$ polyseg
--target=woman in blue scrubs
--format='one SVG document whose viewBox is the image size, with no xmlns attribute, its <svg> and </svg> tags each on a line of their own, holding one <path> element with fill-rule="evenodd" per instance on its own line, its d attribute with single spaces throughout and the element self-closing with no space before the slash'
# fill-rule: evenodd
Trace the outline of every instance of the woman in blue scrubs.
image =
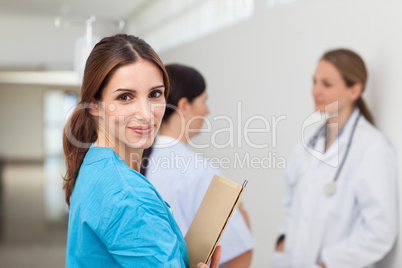
<svg viewBox="0 0 402 268">
<path fill-rule="evenodd" d="M 169 90 L 169 80 L 165 69 L 159 57 L 147 43 L 137 37 L 126 35 L 118 35 L 102 39 L 94 48 L 87 61 L 81 90 L 81 101 L 74 111 L 65 128 L 63 143 L 67 167 L 64 186 L 67 203 L 70 207 L 67 244 L 66 267 L 189 267 L 189 260 L 186 245 L 182 235 L 166 204 L 150 182 L 139 173 L 143 149 L 148 148 L 152 143 L 161 123 Z M 218 267 L 220 248 L 217 248 L 210 267 Z M 209 267 L 201 263 L 196 267 Z"/>
</svg>

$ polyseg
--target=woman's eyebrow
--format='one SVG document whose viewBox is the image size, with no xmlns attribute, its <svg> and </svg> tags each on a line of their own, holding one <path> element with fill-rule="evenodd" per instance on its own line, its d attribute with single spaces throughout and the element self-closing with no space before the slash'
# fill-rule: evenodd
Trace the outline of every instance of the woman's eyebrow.
<svg viewBox="0 0 402 268">
<path fill-rule="evenodd" d="M 136 93 L 136 91 L 131 89 L 130 89 L 118 88 L 120 89 L 116 89 L 115 92 L 121 91 L 125 92 L 129 92 Z"/>
<path fill-rule="evenodd" d="M 153 90 L 159 88 L 163 88 L 166 86 L 162 85 L 158 85 L 158 86 L 153 87 L 149 90 Z"/>
<path fill-rule="evenodd" d="M 136 93 L 136 91 L 131 89 L 119 88 L 114 91 L 116 92 L 122 92 L 120 91 L 127 92 Z M 150 91 L 153 90 L 160 88 L 164 88 L 166 86 L 162 85 L 157 85 L 159 86 L 152 87 L 150 90 Z"/>
</svg>

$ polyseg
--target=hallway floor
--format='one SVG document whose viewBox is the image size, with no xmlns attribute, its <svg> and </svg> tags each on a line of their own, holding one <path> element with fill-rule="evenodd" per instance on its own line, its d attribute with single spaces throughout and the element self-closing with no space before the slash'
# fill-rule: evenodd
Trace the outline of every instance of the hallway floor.
<svg viewBox="0 0 402 268">
<path fill-rule="evenodd" d="M 67 219 L 65 218 L 54 222 L 46 221 L 44 215 L 44 175 L 43 166 L 39 165 L 19 165 L 15 166 L 7 166 L 3 171 L 1 198 L 2 204 L 0 208 L 1 218 L 0 263 L 0 268 L 50 268 L 65 267 L 66 236 L 67 232 Z"/>
</svg>

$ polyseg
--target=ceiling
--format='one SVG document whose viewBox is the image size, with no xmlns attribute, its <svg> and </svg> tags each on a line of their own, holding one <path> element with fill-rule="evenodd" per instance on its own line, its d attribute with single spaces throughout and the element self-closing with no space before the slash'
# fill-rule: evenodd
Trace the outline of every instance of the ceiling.
<svg viewBox="0 0 402 268">
<path fill-rule="evenodd" d="M 69 18 L 84 19 L 89 17 L 92 15 L 106 19 L 116 19 L 125 18 L 155 0 L 16 0 L 0 0 L 0 15 L 17 16 L 54 16 L 52 17 L 64 16 Z"/>
<path fill-rule="evenodd" d="M 77 39 L 85 35 L 85 23 L 91 16 L 95 16 L 96 20 L 93 25 L 93 36 L 103 37 L 122 32 L 126 32 L 128 24 L 132 18 L 152 4 L 159 0 L 0 0 L 0 38 L 1 42 L 0 51 L 0 71 L 17 70 L 72 70 L 75 53 L 75 44 Z M 56 27 L 57 18 L 61 18 L 61 27 Z M 116 27 L 122 25 L 126 24 L 126 28 Z"/>
</svg>

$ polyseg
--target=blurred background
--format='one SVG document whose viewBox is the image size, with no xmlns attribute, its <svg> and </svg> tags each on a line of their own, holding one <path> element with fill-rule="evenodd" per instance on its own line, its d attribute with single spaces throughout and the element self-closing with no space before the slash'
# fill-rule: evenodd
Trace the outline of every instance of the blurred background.
<svg viewBox="0 0 402 268">
<path fill-rule="evenodd" d="M 269 267 L 276 238 L 276 229 L 281 218 L 280 206 L 283 193 L 282 179 L 283 171 L 292 149 L 301 137 L 303 121 L 313 112 L 313 101 L 311 97 L 312 77 L 319 57 L 327 50 L 342 47 L 353 49 L 364 58 L 369 70 L 369 80 L 364 96 L 374 115 L 376 126 L 383 131 L 395 148 L 398 155 L 402 155 L 402 107 L 399 102 L 402 98 L 402 15 L 402 1 L 396 0 L 122 0 L 107 1 L 100 0 L 0 0 L 0 240 L 0 267 L 63 267 L 65 258 L 67 210 L 62 189 L 62 177 L 64 170 L 62 147 L 62 129 L 69 112 L 79 99 L 81 72 L 88 52 L 100 38 L 118 33 L 134 34 L 144 39 L 153 46 L 165 63 L 184 63 L 201 71 L 207 81 L 212 129 L 233 128 L 232 136 L 226 131 L 211 137 L 211 133 L 203 133 L 194 142 L 205 144 L 212 140 L 221 145 L 233 137 L 233 146 L 210 146 L 202 149 L 193 148 L 207 157 L 230 158 L 230 166 L 222 169 L 223 175 L 238 182 L 248 179 L 249 183 L 242 199 L 251 220 L 252 230 L 257 244 L 254 253 L 252 267 Z M 377 267 L 402 267 L 402 247 L 397 244 L 394 249 Z M 254 144 L 268 144 L 268 148 L 256 148 L 248 143 L 242 132 L 245 125 L 264 130 L 248 135 Z M 237 161 L 248 156 L 266 160 L 265 167 L 243 164 Z M 233 125 L 216 117 L 223 115 L 233 119 Z M 247 121 L 254 116 L 267 118 L 269 125 L 263 120 Z M 401 170 L 401 156 L 398 161 Z"/>
</svg>

